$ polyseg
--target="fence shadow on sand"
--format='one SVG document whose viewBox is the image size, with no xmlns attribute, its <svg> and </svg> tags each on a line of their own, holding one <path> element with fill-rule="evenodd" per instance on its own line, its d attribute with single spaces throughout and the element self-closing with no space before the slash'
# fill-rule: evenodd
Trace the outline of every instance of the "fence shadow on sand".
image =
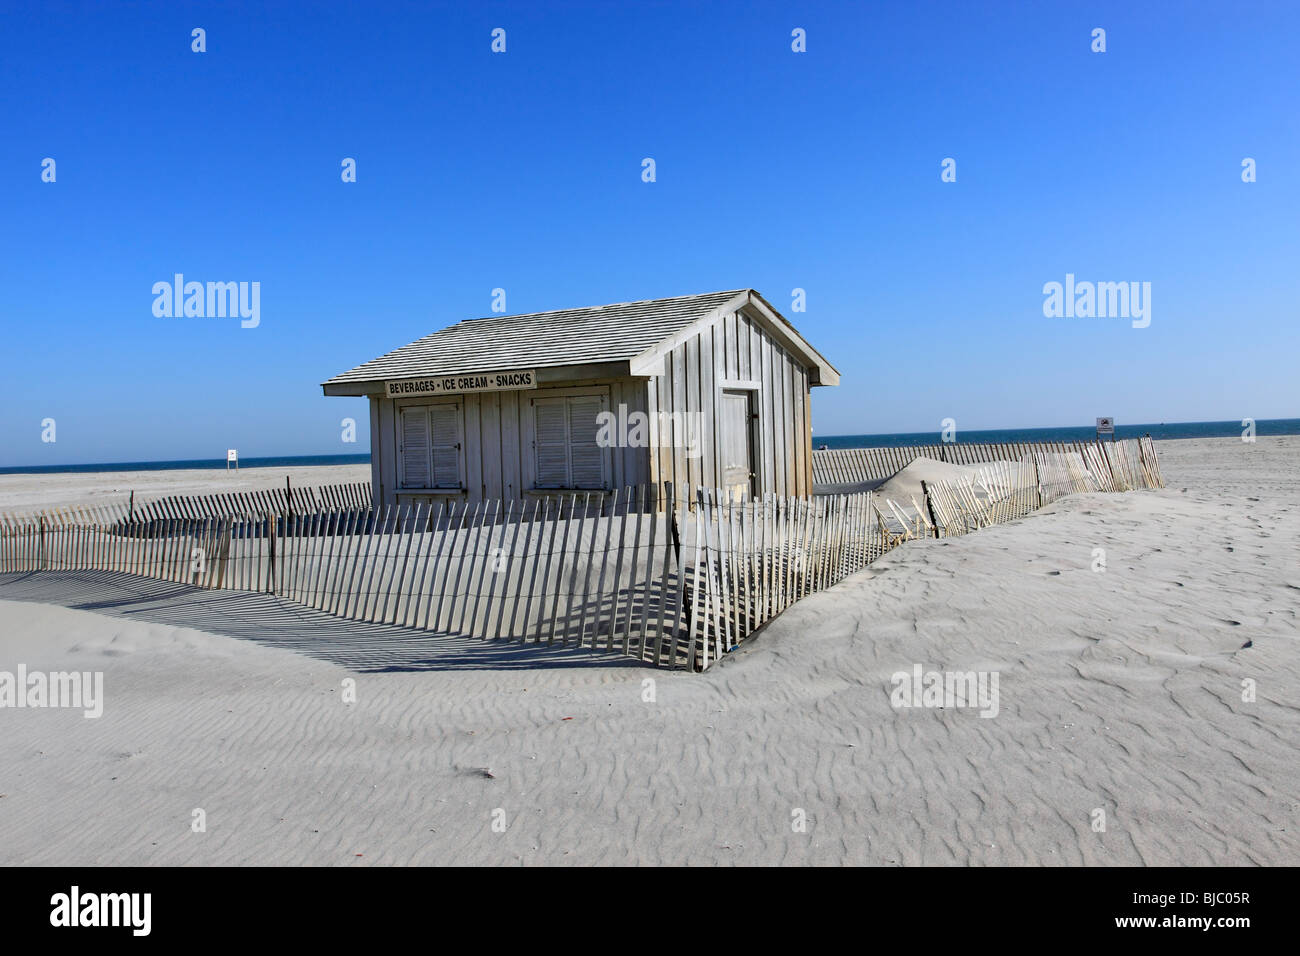
<svg viewBox="0 0 1300 956">
<path fill-rule="evenodd" d="M 343 619 L 270 594 L 213 590 L 117 572 L 97 571 L 45 571 L 0 574 L 0 600 L 51 604 L 126 619 L 188 628 L 300 653 L 361 673 L 489 669 L 507 670 L 588 667 L 650 667 L 632 659 L 593 649 L 491 641 L 464 635 Z"/>
</svg>

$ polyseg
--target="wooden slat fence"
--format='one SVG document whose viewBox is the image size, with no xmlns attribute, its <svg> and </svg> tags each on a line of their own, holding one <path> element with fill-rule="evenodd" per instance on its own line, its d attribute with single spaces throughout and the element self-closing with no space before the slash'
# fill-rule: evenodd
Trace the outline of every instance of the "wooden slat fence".
<svg viewBox="0 0 1300 956">
<path fill-rule="evenodd" d="M 1165 487 L 1152 440 L 1144 438 L 1084 447 L 1081 454 L 1061 454 L 1037 449 L 1019 463 L 997 462 L 981 467 L 975 476 L 948 482 L 925 483 L 925 494 L 935 536 L 957 535 L 1018 518 L 1069 494 L 1097 491 L 1115 491 Z"/>
<path fill-rule="evenodd" d="M 678 510 L 660 506 L 671 499 L 671 489 L 644 486 L 616 492 L 542 496 L 523 503 L 445 501 L 385 508 L 379 513 L 346 511 L 293 516 L 283 547 L 283 594 L 295 601 L 350 619 L 526 643 L 583 647 L 623 653 L 659 664 L 685 664 L 685 640 L 682 631 L 683 561 Z"/>
<path fill-rule="evenodd" d="M 917 446 L 814 450 L 812 454 L 814 483 L 818 485 L 840 485 L 885 480 L 920 456 L 955 464 L 970 465 L 999 461 L 1018 462 L 1037 453 L 1061 455 L 1075 453 L 1086 459 L 1092 455 L 1101 455 L 1104 462 L 1117 453 L 1117 447 L 1133 448 L 1132 443 L 1137 441 L 1149 456 L 1141 460 L 1151 462 L 1155 469 L 1146 487 L 1163 487 L 1149 436 L 1117 442 L 1065 442 L 945 443 Z"/>
<path fill-rule="evenodd" d="M 901 542 L 887 535 L 876 521 L 872 493 L 815 497 L 810 499 L 784 498 L 741 499 L 720 491 L 700 491 L 694 516 L 695 550 L 686 570 L 692 581 L 688 657 L 698 669 L 705 669 L 755 631 L 801 598 L 830 586 L 861 569 Z"/>
<path fill-rule="evenodd" d="M 227 492 L 204 495 L 176 495 L 137 501 L 133 492 L 127 499 L 100 506 L 72 506 L 23 512 L 0 513 L 0 527 L 39 523 L 42 518 L 47 527 L 93 523 L 107 524 L 119 521 L 185 519 L 280 512 L 308 512 L 320 510 L 350 508 L 357 509 L 370 508 L 373 488 L 369 482 L 291 488 L 286 480 L 286 487 L 243 492 Z"/>
<path fill-rule="evenodd" d="M 257 508 L 239 510 L 246 498 L 171 499 L 159 509 L 122 513 L 115 508 L 69 509 L 27 521 L 0 515 L 0 572 L 63 570 L 119 571 L 201 587 L 265 592 L 346 619 L 528 644 L 585 648 L 621 654 L 660 666 L 705 669 L 798 599 L 831 586 L 909 539 L 962 534 L 1022 516 L 1068 493 L 1163 486 L 1153 445 L 1145 439 L 1075 449 L 1036 445 L 1020 461 L 990 461 L 968 480 L 924 484 L 922 501 L 882 501 L 870 492 L 802 498 L 742 498 L 700 489 L 689 499 L 669 486 L 626 488 L 616 492 L 538 496 L 522 502 L 441 500 L 374 509 L 362 491 L 256 498 Z"/>
</svg>

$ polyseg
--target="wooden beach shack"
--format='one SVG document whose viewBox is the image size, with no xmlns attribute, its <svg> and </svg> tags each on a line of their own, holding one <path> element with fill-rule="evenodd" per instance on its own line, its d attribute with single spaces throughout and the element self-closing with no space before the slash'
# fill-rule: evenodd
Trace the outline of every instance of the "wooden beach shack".
<svg viewBox="0 0 1300 956">
<path fill-rule="evenodd" d="M 438 498 L 528 500 L 535 496 L 669 482 L 679 489 L 724 488 L 747 495 L 807 496 L 813 492 L 809 389 L 838 383 L 839 373 L 757 291 L 745 289 L 610 305 L 462 321 L 328 379 L 322 386 L 325 394 L 369 397 L 373 494 L 378 506 L 435 502 Z"/>
</svg>

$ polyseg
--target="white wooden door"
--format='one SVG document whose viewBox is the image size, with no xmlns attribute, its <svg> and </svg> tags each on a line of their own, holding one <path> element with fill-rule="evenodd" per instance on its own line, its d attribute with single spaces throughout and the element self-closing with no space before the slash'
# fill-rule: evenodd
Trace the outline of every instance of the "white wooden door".
<svg viewBox="0 0 1300 956">
<path fill-rule="evenodd" d="M 750 395 L 749 391 L 723 390 L 720 420 L 721 434 L 719 438 L 722 454 L 722 477 L 724 489 L 745 497 L 752 493 L 754 473 L 752 450 L 752 430 L 750 406 Z"/>
</svg>

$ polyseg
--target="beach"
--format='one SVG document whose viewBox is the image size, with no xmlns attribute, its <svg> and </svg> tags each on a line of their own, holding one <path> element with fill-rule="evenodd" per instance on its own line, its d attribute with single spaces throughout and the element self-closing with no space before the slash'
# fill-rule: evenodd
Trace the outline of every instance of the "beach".
<svg viewBox="0 0 1300 956">
<path fill-rule="evenodd" d="M 287 478 L 294 488 L 370 481 L 369 464 L 355 465 L 315 465 L 291 467 L 247 467 L 240 469 L 191 469 L 85 472 L 27 473 L 0 475 L 0 511 L 26 512 L 59 508 L 127 504 L 133 493 L 136 505 L 171 495 L 204 495 L 284 489 Z"/>
<path fill-rule="evenodd" d="M 1069 496 L 1025 518 L 956 538 L 909 542 L 838 585 L 804 599 L 703 675 L 665 671 L 602 654 L 497 645 L 328 619 L 266 595 L 178 595 L 145 580 L 0 575 L 0 670 L 103 672 L 103 716 L 67 709 L 0 708 L 0 863 L 13 865 L 436 864 L 1297 865 L 1300 852 L 1300 436 L 1157 442 L 1166 490 Z M 238 475 L 207 471 L 0 476 L 0 511 L 165 495 L 283 487 L 285 469 L 245 469 Z M 998 675 L 998 712 L 987 718 L 971 707 L 895 707 L 892 676 L 921 669 Z M 367 480 L 367 466 L 326 466 L 290 471 L 294 487 Z"/>
</svg>

